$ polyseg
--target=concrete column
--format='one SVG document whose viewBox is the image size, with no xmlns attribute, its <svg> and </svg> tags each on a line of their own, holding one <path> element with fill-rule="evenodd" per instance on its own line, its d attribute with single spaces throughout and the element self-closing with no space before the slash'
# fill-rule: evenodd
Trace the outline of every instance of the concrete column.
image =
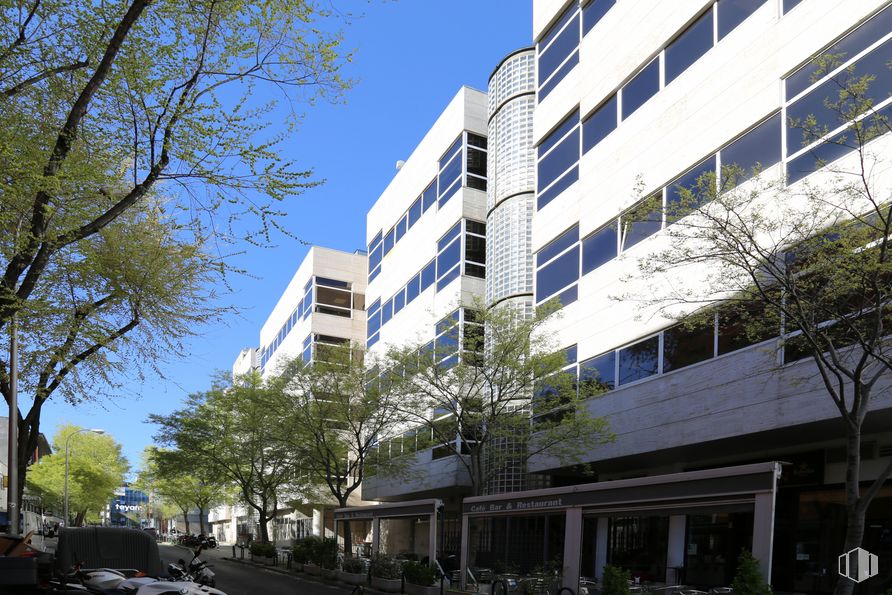
<svg viewBox="0 0 892 595">
<path fill-rule="evenodd" d="M 312 527 L 313 535 L 324 537 L 324 511 L 321 509 L 313 509 L 313 516 Z"/>
<path fill-rule="evenodd" d="M 460 566 L 461 577 L 460 584 L 462 589 L 466 589 L 466 583 L 469 552 L 469 517 L 463 514 L 462 519 L 461 535 Z"/>
<path fill-rule="evenodd" d="M 761 570 L 766 582 L 771 584 L 771 570 L 773 547 L 773 540 L 775 497 L 774 491 L 768 493 L 756 494 L 755 498 L 752 555 L 759 561 Z"/>
<path fill-rule="evenodd" d="M 604 567 L 607 563 L 608 545 L 608 535 L 609 519 L 606 517 L 599 517 L 597 521 L 595 557 L 595 575 L 599 582 L 603 579 L 603 571 Z"/>
<path fill-rule="evenodd" d="M 377 554 L 379 552 L 380 544 L 380 519 L 376 517 L 372 521 L 372 550 L 373 554 Z"/>
<path fill-rule="evenodd" d="M 571 589 L 571 593 L 576 593 L 579 585 L 581 550 L 583 527 L 583 517 L 581 508 L 569 508 L 566 512 L 562 580 L 562 586 Z"/>
<path fill-rule="evenodd" d="M 680 579 L 675 570 L 676 567 L 683 567 L 685 562 L 685 555 L 686 519 L 686 515 L 671 515 L 669 518 L 667 554 L 666 573 L 665 580 L 667 584 L 678 584 Z"/>
<path fill-rule="evenodd" d="M 430 515 L 429 528 L 429 553 L 428 551 L 429 564 L 433 564 L 436 560 L 437 546 L 437 514 L 435 513 Z"/>
</svg>

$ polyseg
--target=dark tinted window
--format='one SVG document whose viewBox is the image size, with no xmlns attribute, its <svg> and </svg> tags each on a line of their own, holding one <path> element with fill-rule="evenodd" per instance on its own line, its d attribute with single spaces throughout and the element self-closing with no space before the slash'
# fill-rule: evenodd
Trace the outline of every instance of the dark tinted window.
<svg viewBox="0 0 892 595">
<path fill-rule="evenodd" d="M 467 144 L 471 146 L 478 147 L 483 149 L 487 149 L 487 138 L 483 136 L 471 132 L 467 132 Z"/>
<path fill-rule="evenodd" d="M 569 364 L 576 363 L 577 359 L 578 350 L 575 344 L 565 349 L 566 362 Z"/>
<path fill-rule="evenodd" d="M 402 288 L 393 298 L 393 312 L 395 316 L 405 305 L 405 293 Z"/>
<path fill-rule="evenodd" d="M 374 249 L 369 252 L 369 261 L 368 265 L 370 270 L 375 268 L 381 263 L 382 255 L 382 247 L 379 243 Z"/>
<path fill-rule="evenodd" d="M 549 188 L 544 192 L 537 193 L 537 209 L 541 209 L 549 203 L 578 180 L 578 166 L 575 166 Z"/>
<path fill-rule="evenodd" d="M 541 249 L 536 256 L 537 266 L 541 265 L 550 260 L 557 255 L 577 242 L 579 238 L 578 229 L 578 225 L 574 225 L 573 227 L 564 232 Z"/>
<path fill-rule="evenodd" d="M 461 244 L 460 240 L 456 240 L 437 255 L 437 273 L 438 279 L 446 273 L 453 267 L 459 263 L 460 257 L 460 248 Z"/>
<path fill-rule="evenodd" d="M 622 88 L 622 119 L 627 118 L 659 90 L 659 60 L 655 59 L 645 67 L 630 81 Z"/>
<path fill-rule="evenodd" d="M 537 155 L 541 156 L 548 152 L 553 147 L 571 130 L 576 126 L 579 120 L 579 110 L 575 110 L 570 114 L 541 142 L 537 148 Z"/>
<path fill-rule="evenodd" d="M 619 386 L 651 376 L 658 373 L 658 358 L 659 336 L 654 336 L 619 350 Z"/>
<path fill-rule="evenodd" d="M 792 184 L 852 151 L 856 148 L 851 145 L 851 139 L 847 142 L 836 142 L 828 141 L 811 148 L 803 154 L 787 163 L 787 183 Z"/>
<path fill-rule="evenodd" d="M 390 250 L 394 247 L 395 241 L 394 229 L 392 227 L 387 233 L 384 238 L 383 247 L 383 251 L 384 255 L 388 254 Z"/>
<path fill-rule="evenodd" d="M 617 99 L 615 93 L 591 114 L 583 123 L 583 152 L 586 152 L 596 145 L 611 132 L 617 127 Z"/>
<path fill-rule="evenodd" d="M 718 39 L 722 39 L 760 7 L 767 0 L 718 0 L 717 4 L 718 28 Z"/>
<path fill-rule="evenodd" d="M 449 195 L 454 191 L 457 186 L 457 182 L 460 180 L 462 171 L 462 162 L 460 158 L 456 157 L 441 171 L 438 180 L 438 194 L 441 204 L 445 202 L 444 197 L 448 199 Z"/>
<path fill-rule="evenodd" d="M 715 333 L 713 324 L 709 324 L 695 328 L 688 328 L 684 326 L 677 326 L 664 331 L 663 371 L 667 372 L 712 358 L 714 354 L 714 347 Z"/>
<path fill-rule="evenodd" d="M 422 292 L 432 285 L 434 283 L 436 275 L 436 261 L 432 260 L 421 270 L 421 290 Z"/>
<path fill-rule="evenodd" d="M 892 6 L 889 6 L 845 37 L 833 46 L 822 51 L 819 55 L 831 55 L 841 61 L 847 60 L 887 33 L 892 29 Z M 786 79 L 786 95 L 789 100 L 811 85 L 818 69 L 818 64 L 811 62 Z M 788 4 L 796 5 L 800 0 L 795 1 L 785 0 L 784 5 L 785 12 L 789 10 Z"/>
<path fill-rule="evenodd" d="M 783 0 L 783 12 L 786 13 L 793 9 L 793 8 L 799 4 L 803 0 Z"/>
<path fill-rule="evenodd" d="M 392 299 L 384 303 L 381 310 L 381 324 L 383 325 L 387 323 L 392 317 Z"/>
<path fill-rule="evenodd" d="M 555 73 L 549 81 L 545 85 L 541 86 L 538 92 L 538 102 L 544 100 L 547 96 L 560 82 L 579 62 L 579 52 L 575 51 L 571 56 Z"/>
<path fill-rule="evenodd" d="M 349 309 L 351 306 L 351 292 L 338 290 L 325 287 L 317 287 L 316 303 L 335 306 Z"/>
<path fill-rule="evenodd" d="M 409 212 L 409 217 L 408 224 L 410 228 L 419 220 L 422 213 L 421 203 L 421 199 L 420 197 L 414 201 L 410 207 Z"/>
<path fill-rule="evenodd" d="M 781 155 L 781 137 L 780 114 L 777 114 L 751 130 L 721 150 L 721 161 L 723 169 L 732 166 L 739 169 L 737 183 L 750 178 L 757 167 L 762 169 L 770 167 L 780 161 Z"/>
<path fill-rule="evenodd" d="M 777 317 L 766 312 L 763 304 L 755 303 L 749 306 L 737 304 L 734 311 L 719 312 L 718 321 L 718 332 L 717 351 L 719 355 L 731 352 L 769 339 L 778 336 L 780 328 L 779 320 L 776 325 L 771 321 Z"/>
<path fill-rule="evenodd" d="M 420 289 L 420 273 L 414 276 L 409 282 L 406 287 L 406 303 L 409 303 L 415 299 L 419 295 Z"/>
<path fill-rule="evenodd" d="M 699 183 L 702 177 L 710 173 L 715 173 L 715 157 L 711 156 L 686 172 L 667 186 L 666 190 L 667 212 L 667 223 L 672 223 L 696 209 L 713 196 L 709 193 L 712 189 L 708 188 L 707 183 L 715 184 L 715 179 L 702 179 L 703 184 Z M 683 189 L 691 192 L 687 200 L 683 200 Z"/>
<path fill-rule="evenodd" d="M 578 5 L 574 2 L 568 7 L 555 24 L 551 26 L 539 43 L 538 68 L 539 75 L 538 82 L 540 86 L 554 71 L 563 60 L 578 47 L 580 33 L 579 28 L 579 20 Z"/>
<path fill-rule="evenodd" d="M 475 263 L 484 264 L 486 255 L 486 240 L 483 238 L 471 235 L 465 236 L 465 259 Z"/>
<path fill-rule="evenodd" d="M 616 223 L 611 223 L 583 239 L 582 244 L 582 270 L 583 274 L 588 273 L 617 256 L 617 244 Z"/>
<path fill-rule="evenodd" d="M 401 218 L 396 227 L 396 234 L 395 241 L 399 241 L 406 232 L 408 228 L 408 215 L 406 214 Z"/>
<path fill-rule="evenodd" d="M 435 178 L 422 193 L 422 210 L 425 212 L 434 204 L 436 203 L 436 180 Z"/>
<path fill-rule="evenodd" d="M 458 221 L 450 230 L 439 239 L 437 244 L 438 252 L 442 250 L 447 245 L 451 242 L 451 240 L 459 236 L 461 229 L 461 221 Z"/>
<path fill-rule="evenodd" d="M 458 137 L 444 154 L 440 157 L 439 162 L 439 166 L 441 170 L 446 163 L 450 161 L 460 150 L 462 145 L 463 135 L 461 133 Z"/>
<path fill-rule="evenodd" d="M 443 289 L 459 276 L 460 272 L 460 267 L 457 266 L 444 276 L 440 277 L 437 282 L 436 286 L 438 291 Z"/>
<path fill-rule="evenodd" d="M 579 161 L 579 131 L 578 127 L 571 132 L 547 155 L 539 161 L 537 168 L 538 177 L 537 181 L 539 192 L 553 182 L 571 167 Z"/>
<path fill-rule="evenodd" d="M 713 46 L 713 21 L 712 8 L 710 8 L 668 45 L 665 51 L 665 81 L 667 85 L 705 53 Z"/>
<path fill-rule="evenodd" d="M 583 35 L 587 34 L 603 17 L 609 10 L 615 4 L 616 0 L 593 0 L 583 7 Z"/>
<path fill-rule="evenodd" d="M 579 393 L 581 397 L 589 397 L 615 388 L 615 369 L 616 355 L 615 350 L 607 353 L 584 361 L 579 364 Z"/>
<path fill-rule="evenodd" d="M 487 174 L 487 152 L 469 146 L 467 150 L 467 173 L 485 177 Z"/>
<path fill-rule="evenodd" d="M 626 250 L 660 230 L 662 225 L 662 202 L 660 194 L 655 194 L 621 217 L 620 229 L 621 233 L 621 250 Z"/>
<path fill-rule="evenodd" d="M 575 247 L 536 272 L 536 302 L 541 301 L 553 295 L 563 288 L 577 280 L 579 275 L 579 247 Z"/>
<path fill-rule="evenodd" d="M 574 302 L 578 299 L 578 285 L 573 285 L 560 293 L 557 297 L 557 299 L 561 306 L 566 306 Z"/>
<path fill-rule="evenodd" d="M 471 220 L 465 220 L 466 231 L 469 233 L 473 233 L 478 235 L 485 236 L 486 232 L 486 227 L 485 223 L 483 223 Z"/>
</svg>

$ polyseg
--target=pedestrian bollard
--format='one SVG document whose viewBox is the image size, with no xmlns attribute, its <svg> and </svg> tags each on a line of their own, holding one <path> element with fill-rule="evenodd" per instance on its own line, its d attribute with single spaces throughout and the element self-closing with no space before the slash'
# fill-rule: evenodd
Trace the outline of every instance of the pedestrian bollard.
<svg viewBox="0 0 892 595">
<path fill-rule="evenodd" d="M 235 559 L 236 557 L 236 546 L 234 543 L 232 546 L 232 558 Z"/>
</svg>

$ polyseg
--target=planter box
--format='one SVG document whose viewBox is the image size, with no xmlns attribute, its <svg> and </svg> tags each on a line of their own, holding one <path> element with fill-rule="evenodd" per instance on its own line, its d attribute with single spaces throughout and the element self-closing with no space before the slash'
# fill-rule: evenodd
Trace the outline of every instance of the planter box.
<svg viewBox="0 0 892 595">
<path fill-rule="evenodd" d="M 440 586 L 426 586 L 416 585 L 406 581 L 405 586 L 405 593 L 409 595 L 439 595 L 440 591 Z"/>
<path fill-rule="evenodd" d="M 326 579 L 334 581 L 338 579 L 339 571 L 330 569 L 321 569 L 321 576 Z"/>
<path fill-rule="evenodd" d="M 269 566 L 276 566 L 277 556 L 260 556 L 256 558 L 260 563 Z"/>
<path fill-rule="evenodd" d="M 305 563 L 303 567 L 304 572 L 311 575 L 316 575 L 316 576 L 320 575 L 321 569 L 318 565 L 313 564 L 309 563 Z"/>
<path fill-rule="evenodd" d="M 351 585 L 357 585 L 366 584 L 367 580 L 367 573 L 353 573 L 342 571 L 339 572 L 339 577 L 341 581 Z"/>
<path fill-rule="evenodd" d="M 372 576 L 372 586 L 382 591 L 393 593 L 401 593 L 402 579 L 386 579 Z"/>
</svg>

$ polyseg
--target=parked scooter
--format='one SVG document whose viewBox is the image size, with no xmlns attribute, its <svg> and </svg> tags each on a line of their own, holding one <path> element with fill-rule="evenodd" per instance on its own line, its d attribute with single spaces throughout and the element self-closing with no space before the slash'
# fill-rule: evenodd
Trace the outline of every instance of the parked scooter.
<svg viewBox="0 0 892 595">
<path fill-rule="evenodd" d="M 82 570 L 78 567 L 60 579 L 53 580 L 51 592 L 77 592 L 107 595 L 157 595 L 175 592 L 184 595 L 226 595 L 223 591 L 213 588 L 213 583 L 198 583 L 193 576 L 182 567 L 172 564 L 168 568 L 170 579 L 163 579 L 145 576 L 129 576 L 120 570 L 107 568 Z M 210 580 L 213 580 L 213 574 L 204 562 L 199 561 L 195 566 L 199 571 L 210 573 Z M 193 561 L 197 560 L 197 552 Z"/>
<path fill-rule="evenodd" d="M 168 573 L 174 577 L 189 577 L 189 579 L 202 585 L 206 585 L 211 587 L 215 587 L 215 573 L 210 569 L 210 565 L 206 562 L 199 559 L 198 556 L 205 546 L 199 546 L 194 551 L 193 559 L 188 564 L 182 559 L 178 559 L 178 565 L 172 564 L 168 565 Z"/>
</svg>

